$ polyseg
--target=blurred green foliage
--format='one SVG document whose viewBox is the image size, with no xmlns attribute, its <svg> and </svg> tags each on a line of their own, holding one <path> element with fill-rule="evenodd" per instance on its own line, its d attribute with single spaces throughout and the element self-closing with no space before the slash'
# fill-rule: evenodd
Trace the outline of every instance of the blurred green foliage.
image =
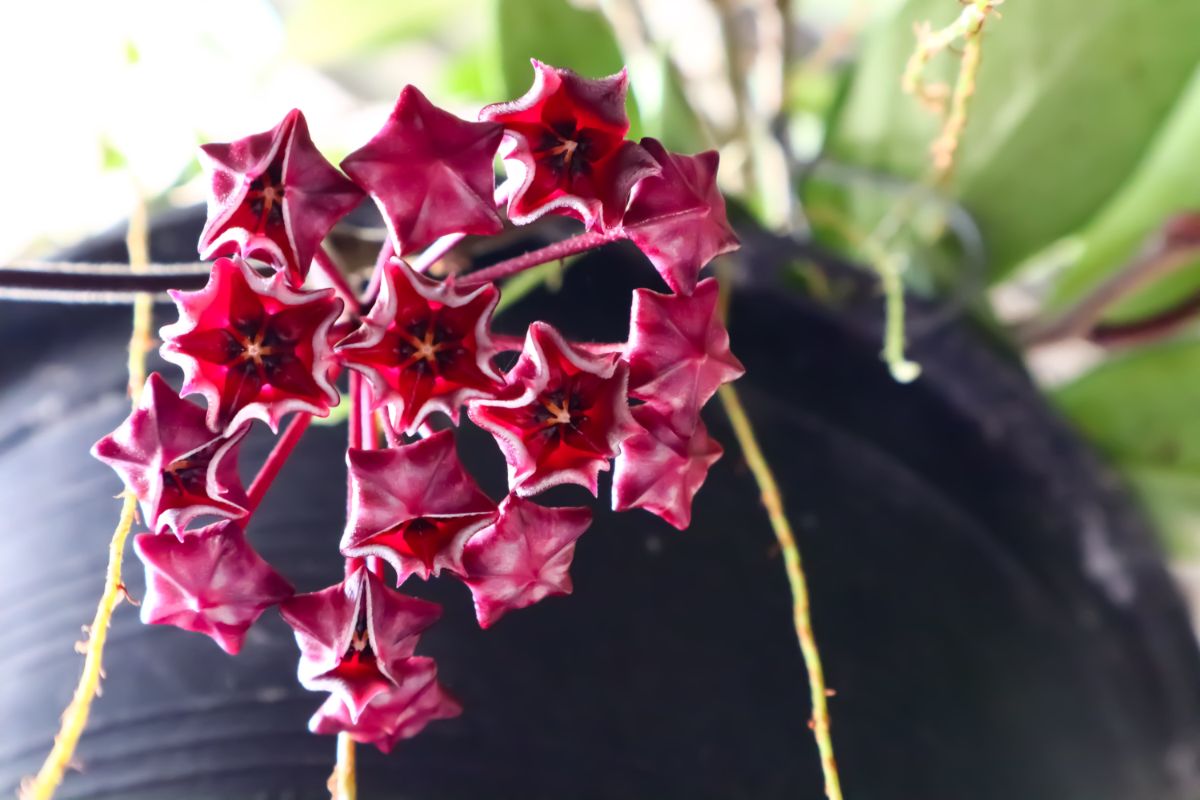
<svg viewBox="0 0 1200 800">
<path fill-rule="evenodd" d="M 1143 495 L 1143 499 L 1176 554 L 1200 555 L 1200 413 L 1200 341 L 1182 340 L 1148 346 L 1106 362 L 1087 375 L 1055 393 L 1060 406 L 1101 451 L 1126 474 Z"/>
<path fill-rule="evenodd" d="M 987 242 L 993 278 L 1005 277 L 1024 258 L 1085 226 L 1131 177 L 1154 135 L 1170 115 L 1200 57 L 1200 3 L 1195 0 L 1046 0 L 1004 4 L 1003 18 L 989 22 L 979 79 L 951 188 L 977 219 Z M 867 37 L 847 100 L 832 122 L 828 156 L 894 174 L 916 178 L 928 169 L 928 148 L 939 122 L 913 99 L 898 90 L 899 76 L 914 45 L 914 25 L 925 20 L 941 26 L 957 15 L 958 5 L 941 0 L 911 0 Z M 950 82 L 958 60 L 942 55 L 932 65 L 934 77 Z"/>
<path fill-rule="evenodd" d="M 1047 253 L 1068 254 L 1049 275 L 1048 311 L 1070 306 L 1125 264 L 1170 215 L 1200 205 L 1200 0 L 1019 0 L 1001 5 L 1002 17 L 988 20 L 981 70 L 947 197 L 913 200 L 908 188 L 929 173 L 931 144 L 941 121 L 900 89 L 900 76 L 915 45 L 914 24 L 947 25 L 961 10 L 955 0 L 890 0 L 879 5 L 853 56 L 812 67 L 802 60 L 792 65 L 785 100 L 797 152 L 822 159 L 798 187 L 815 234 L 826 243 L 852 252 L 900 202 L 912 203 L 910 218 L 889 243 L 909 255 L 908 287 L 929 295 L 949 291 L 966 279 L 963 235 L 946 213 L 946 201 L 960 204 L 978 225 L 991 282 L 1012 279 Z M 602 11 L 563 0 L 298 0 L 288 17 L 289 48 L 307 61 L 328 66 L 410 40 L 436 46 L 446 58 L 439 91 L 478 105 L 514 98 L 526 92 L 532 80 L 531 57 L 596 77 L 630 66 L 632 135 L 654 135 L 675 151 L 695 152 L 717 144 L 671 59 L 653 43 L 625 55 Z M 1200 341 L 1190 337 L 1114 357 L 1054 395 L 1061 407 L 1135 486 L 1176 552 L 1200 556 L 1200 385 Z M 1109 312 L 1112 319 L 1139 317 L 1200 291 L 1200 269 L 1191 268 L 1158 282 Z M 850 12 L 847 3 L 807 0 L 793 10 L 833 20 Z M 944 53 L 930 64 L 929 80 L 952 83 L 960 62 Z M 803 269 L 795 272 L 797 286 L 819 294 L 823 284 Z"/>
</svg>

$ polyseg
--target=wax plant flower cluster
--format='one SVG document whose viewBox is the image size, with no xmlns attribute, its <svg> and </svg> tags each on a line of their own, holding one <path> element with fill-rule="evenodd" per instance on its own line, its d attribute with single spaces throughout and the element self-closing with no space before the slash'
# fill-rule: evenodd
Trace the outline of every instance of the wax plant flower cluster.
<svg viewBox="0 0 1200 800">
<path fill-rule="evenodd" d="M 153 374 L 136 410 L 93 449 L 136 496 L 148 531 L 134 541 L 148 578 L 141 619 L 207 634 L 229 653 L 238 653 L 248 629 L 266 609 L 277 605 L 300 645 L 299 680 L 308 689 L 330 693 L 309 724 L 314 733 L 343 733 L 386 751 L 433 720 L 459 714 L 459 705 L 439 682 L 433 659 L 416 653 L 420 635 L 439 618 L 440 606 L 396 591 L 407 581 L 449 574 L 470 589 L 479 625 L 490 626 L 507 613 L 572 590 L 569 572 L 575 545 L 592 518 L 587 508 L 545 506 L 537 496 L 557 484 L 576 484 L 596 494 L 600 472 L 613 469 L 612 509 L 645 508 L 681 530 L 689 525 L 692 500 L 721 451 L 700 420 L 700 410 L 722 384 L 742 374 L 717 312 L 717 284 L 698 275 L 709 260 L 737 246 L 715 183 L 716 153 L 680 156 L 651 139 L 627 140 L 626 74 L 591 80 L 535 61 L 535 82 L 525 97 L 482 109 L 477 122 L 459 119 L 407 86 L 382 130 L 335 169 L 315 149 L 302 113 L 293 110 L 273 130 L 202 149 L 212 191 L 199 254 L 215 261 L 202 291 L 172 293 L 180 319 L 161 329 L 162 355 L 184 372 L 181 393 Z M 340 543 L 345 579 L 323 590 L 301 595 L 253 549 L 245 534 L 256 507 L 309 422 L 341 402 L 338 381 L 346 375 L 349 389 L 348 518 Z M 500 296 L 496 281 L 531 266 L 621 239 L 631 240 L 648 257 L 670 292 L 634 291 L 627 343 L 575 342 L 543 322 L 532 323 L 524 340 L 492 335 L 491 318 Z M 583 223 L 581 235 L 481 270 L 434 280 L 423 273 L 463 237 L 491 235 L 549 214 L 564 215 Z M 330 230 L 366 196 L 376 203 L 390 233 L 369 286 L 359 293 L 337 271 L 321 244 Z M 508 465 L 508 495 L 498 501 L 484 493 L 457 458 L 454 431 L 464 412 L 471 422 L 494 435 Z M 239 480 L 238 447 L 256 420 L 283 434 L 248 490 Z M 520 352 L 506 372 L 497 366 L 504 351 Z M 499 153 L 507 178 L 497 187 L 493 164 Z"/>
</svg>

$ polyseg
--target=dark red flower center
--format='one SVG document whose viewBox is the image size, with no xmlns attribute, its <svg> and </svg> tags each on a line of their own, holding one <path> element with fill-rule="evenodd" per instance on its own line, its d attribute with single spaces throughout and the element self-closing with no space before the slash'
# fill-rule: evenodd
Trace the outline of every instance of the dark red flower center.
<svg viewBox="0 0 1200 800">
<path fill-rule="evenodd" d="M 369 629 L 367 623 L 365 603 L 359 613 L 351 640 L 339 664 L 326 675 L 339 678 L 353 684 L 359 684 L 374 681 L 388 681 L 379 668 L 377 658 L 371 643 Z"/>
<path fill-rule="evenodd" d="M 593 430 L 594 426 L 589 424 L 592 420 L 589 411 L 596 401 L 595 392 L 596 386 L 589 385 L 598 382 L 589 374 L 581 374 L 565 379 L 558 388 L 543 393 L 527 409 L 533 423 L 531 433 L 535 436 L 541 436 L 553 443 L 563 443 L 579 449 L 603 453 L 607 448 L 602 431 Z"/>
<path fill-rule="evenodd" d="M 254 231 L 258 233 L 264 232 L 268 225 L 279 225 L 283 223 L 283 204 L 285 189 L 282 179 L 282 162 L 277 158 L 264 173 L 252 181 L 245 200 L 251 212 L 257 220 Z"/>
<path fill-rule="evenodd" d="M 167 508 L 180 508 L 209 500 L 207 488 L 207 471 L 212 458 L 220 443 L 214 442 L 204 448 L 172 462 L 162 469 L 163 493 L 163 506 Z"/>
<path fill-rule="evenodd" d="M 589 129 L 578 129 L 574 121 L 564 121 L 546 126 L 540 139 L 534 149 L 534 158 L 559 175 L 563 183 L 569 183 L 575 179 L 591 172 L 591 164 L 599 143 Z"/>
<path fill-rule="evenodd" d="M 476 517 L 455 517 L 439 519 L 423 517 L 419 517 L 403 523 L 372 538 L 371 543 L 387 547 L 402 556 L 420 560 L 427 570 L 432 570 L 434 560 L 453 539 L 463 526 L 473 521 Z"/>
<path fill-rule="evenodd" d="M 449 328 L 439 324 L 436 318 L 431 318 L 411 323 L 397 333 L 397 351 L 400 369 L 412 369 L 421 374 L 430 373 L 437 375 L 441 373 L 458 357 L 466 352 L 462 338 Z"/>
</svg>

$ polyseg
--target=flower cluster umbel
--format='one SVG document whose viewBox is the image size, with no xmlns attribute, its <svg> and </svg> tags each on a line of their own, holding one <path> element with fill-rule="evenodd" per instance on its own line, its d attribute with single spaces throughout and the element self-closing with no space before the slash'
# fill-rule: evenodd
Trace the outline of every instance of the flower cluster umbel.
<svg viewBox="0 0 1200 800">
<path fill-rule="evenodd" d="M 719 385 L 743 373 L 716 313 L 717 283 L 698 274 L 711 259 L 738 246 L 715 183 L 717 154 L 676 155 L 652 139 L 628 140 L 625 72 L 594 81 L 535 61 L 535 83 L 525 97 L 482 109 L 478 121 L 465 121 L 433 105 L 414 87 L 405 88 L 382 131 L 335 168 L 314 148 L 303 114 L 292 110 L 276 128 L 230 143 L 202 147 L 212 192 L 199 254 L 215 259 L 208 284 L 198 292 L 173 292 L 180 320 L 161 329 L 163 356 L 184 371 L 181 393 L 153 374 L 136 411 L 93 449 L 138 499 L 148 531 L 135 540 L 148 577 L 142 619 L 207 634 L 229 653 L 238 652 L 253 621 L 276 604 L 300 645 L 299 681 L 330 696 L 309 723 L 314 733 L 344 733 L 387 750 L 436 719 L 457 715 L 461 707 L 439 683 L 433 659 L 415 654 L 420 634 L 440 616 L 441 607 L 390 588 L 385 563 L 400 586 L 409 579 L 451 574 L 470 589 L 479 625 L 490 626 L 508 612 L 572 590 L 569 570 L 576 542 L 591 523 L 588 508 L 543 506 L 535 497 L 556 484 L 576 484 L 596 495 L 599 473 L 613 468 L 612 509 L 645 508 L 681 530 L 689 525 L 692 500 L 721 451 L 699 416 Z M 309 421 L 342 402 L 337 384 L 349 372 L 348 520 L 340 541 L 346 578 L 332 587 L 300 595 L 249 544 L 244 532 L 264 493 Z M 523 341 L 492 335 L 491 320 L 501 293 L 494 282 L 529 266 L 623 238 L 640 247 L 671 292 L 635 291 L 627 343 L 575 343 L 544 322 L 532 323 Z M 489 235 L 547 214 L 571 216 L 585 227 L 577 237 L 480 271 L 434 281 L 415 266 L 432 264 L 466 235 Z M 390 233 L 365 302 L 333 266 L 322 245 L 333 226 L 365 197 L 375 201 Z M 458 459 L 454 432 L 464 408 L 471 422 L 494 435 L 508 465 L 508 494 L 498 502 L 483 492 Z M 248 491 L 238 479 L 238 447 L 256 418 L 276 432 L 290 414 L 289 426 Z M 497 188 L 492 163 L 499 152 L 508 178 Z M 497 355 L 520 350 L 508 371 L 499 369 Z M 334 288 L 313 288 L 317 273 Z M 180 395 L 203 396 L 204 409 Z"/>
</svg>

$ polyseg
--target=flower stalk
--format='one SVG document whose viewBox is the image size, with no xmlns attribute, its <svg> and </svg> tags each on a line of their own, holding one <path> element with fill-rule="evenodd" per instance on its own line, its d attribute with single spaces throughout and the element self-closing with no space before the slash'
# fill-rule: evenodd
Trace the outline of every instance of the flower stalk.
<svg viewBox="0 0 1200 800">
<path fill-rule="evenodd" d="M 506 260 L 464 276 L 458 283 L 463 288 L 481 285 L 503 279 L 543 264 L 567 258 L 624 238 L 624 232 L 617 231 L 589 231 Z"/>
<path fill-rule="evenodd" d="M 780 490 L 770 466 L 762 452 L 751 423 L 734 388 L 727 384 L 717 391 L 749 468 L 760 490 L 760 498 L 781 551 L 793 600 L 793 621 L 807 670 L 812 710 L 811 727 L 817 742 L 825 784 L 825 793 L 828 800 L 842 800 L 841 783 L 833 747 L 828 699 L 833 693 L 826 685 L 822 663 L 812 623 L 808 583 L 793 532 L 785 511 Z"/>
<path fill-rule="evenodd" d="M 70 703 L 64 712 L 60 729 L 55 738 L 53 747 L 36 776 L 20 790 L 21 800 L 50 800 L 61 783 L 67 769 L 72 763 L 78 742 L 87 724 L 93 699 L 98 695 L 103 674 L 103 655 L 110 623 L 115 609 L 126 593 L 122 578 L 123 554 L 137 511 L 137 497 L 127 489 L 123 495 L 121 514 L 111 539 L 104 588 L 82 647 L 85 659 L 82 673 Z M 133 312 L 133 324 L 127 365 L 129 394 L 136 409 L 146 377 L 146 354 L 152 346 L 152 300 L 150 295 L 142 293 L 137 296 Z M 139 272 L 149 264 L 148 247 L 148 230 L 145 205 L 139 199 L 131 215 L 126 239 L 132 272 Z"/>
</svg>

